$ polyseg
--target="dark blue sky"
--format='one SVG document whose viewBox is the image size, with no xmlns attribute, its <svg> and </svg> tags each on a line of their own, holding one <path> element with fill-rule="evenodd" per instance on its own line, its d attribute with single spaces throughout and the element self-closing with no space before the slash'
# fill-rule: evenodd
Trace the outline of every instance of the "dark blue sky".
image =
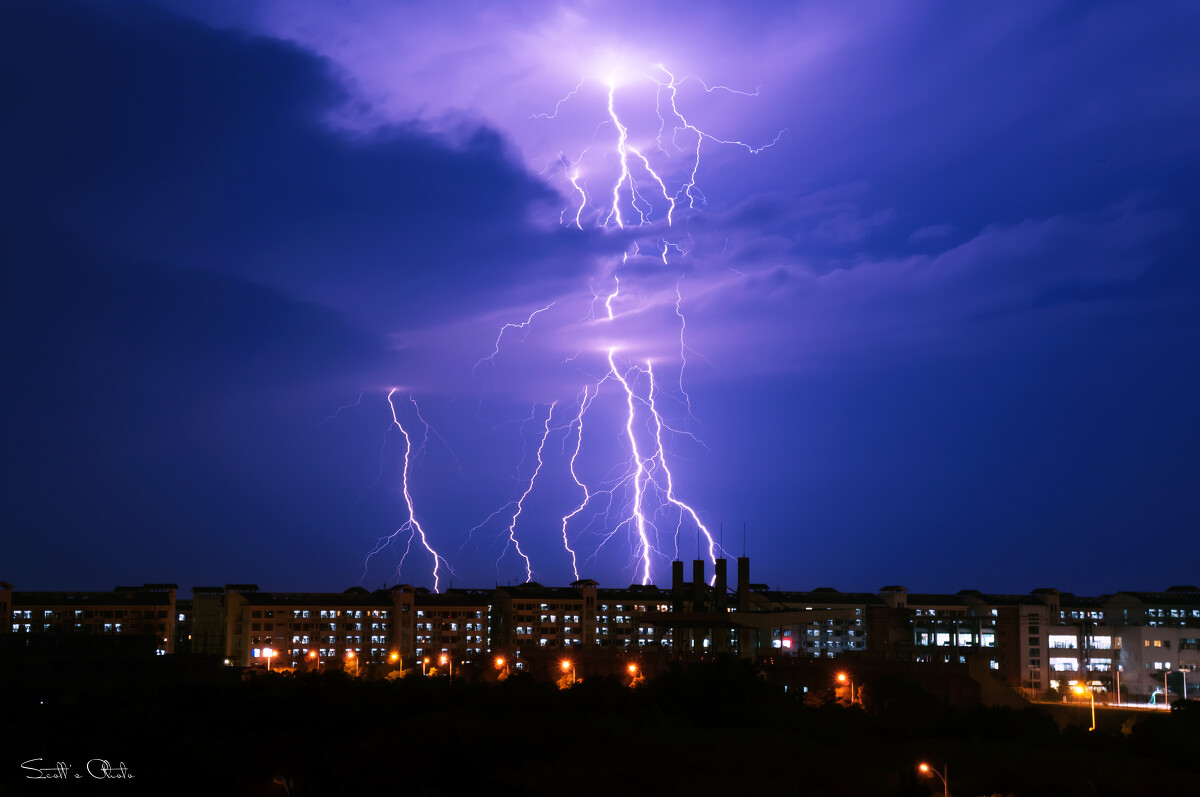
<svg viewBox="0 0 1200 797">
<path fill-rule="evenodd" d="M 268 589 L 332 589 L 403 581 L 432 587 L 432 558 L 415 537 L 403 491 L 404 427 L 412 440 L 408 487 L 420 528 L 441 556 L 440 586 L 522 582 L 528 565 L 542 583 L 667 581 L 672 556 L 693 557 L 703 531 L 740 555 L 744 524 L 756 579 L 784 588 L 1028 590 L 1046 585 L 1083 593 L 1195 583 L 1200 523 L 1200 217 L 1200 14 L 1192 3 L 1013 3 L 991 9 L 954 3 L 761 3 L 733 17 L 723 4 L 607 5 L 524 3 L 510 6 L 354 3 L 7 3 L 0 7 L 0 107 L 5 108 L 1 224 L 5 471 L 0 517 L 7 538 L 0 577 L 26 589 L 99 588 L 132 581 L 255 582 Z M 621 143 L 605 102 L 620 118 L 637 200 L 621 177 Z M 529 488 L 549 412 L 542 470 Z"/>
</svg>

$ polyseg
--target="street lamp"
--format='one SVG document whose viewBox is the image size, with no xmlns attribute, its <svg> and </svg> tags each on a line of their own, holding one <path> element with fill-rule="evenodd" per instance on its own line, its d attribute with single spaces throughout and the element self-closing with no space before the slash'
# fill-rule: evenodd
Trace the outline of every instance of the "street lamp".
<svg viewBox="0 0 1200 797">
<path fill-rule="evenodd" d="M 837 681 L 842 684 L 849 684 L 850 692 L 850 702 L 851 704 L 855 703 L 855 689 L 853 680 L 844 672 L 839 672 L 836 677 Z"/>
<path fill-rule="evenodd" d="M 394 665 L 398 662 L 400 657 L 398 651 L 392 651 L 389 656 L 389 663 Z"/>
<path fill-rule="evenodd" d="M 347 650 L 346 655 L 347 660 L 353 660 L 355 668 L 355 676 L 357 677 L 359 671 L 358 668 L 358 658 L 355 654 L 354 650 Z"/>
<path fill-rule="evenodd" d="M 422 670 L 423 676 L 427 676 L 427 669 L 430 662 L 430 658 L 426 657 L 422 659 Z"/>
<path fill-rule="evenodd" d="M 315 659 L 316 663 L 317 670 L 319 671 L 320 667 L 320 657 L 318 649 L 313 649 L 308 651 L 307 650 L 308 658 Z"/>
<path fill-rule="evenodd" d="M 1093 731 L 1096 729 L 1095 710 L 1094 694 L 1092 690 L 1081 685 L 1076 685 L 1073 690 L 1078 695 L 1088 694 L 1091 704 L 1091 726 L 1088 731 Z"/>
<path fill-rule="evenodd" d="M 276 651 L 271 648 L 263 648 L 263 655 L 266 659 L 267 663 L 267 671 L 270 672 L 270 666 L 271 658 L 277 655 Z"/>
<path fill-rule="evenodd" d="M 451 682 L 453 677 L 453 666 L 452 659 L 446 654 L 441 654 L 439 658 L 439 664 L 444 665 L 448 667 L 448 674 Z"/>
<path fill-rule="evenodd" d="M 939 773 L 936 769 L 932 768 L 928 763 L 921 762 L 918 766 L 919 772 L 924 775 L 933 774 L 937 775 L 939 779 L 943 782 L 944 788 L 944 797 L 949 797 L 948 782 L 948 764 L 944 766 L 943 772 Z"/>
<path fill-rule="evenodd" d="M 499 676 L 499 680 L 502 680 L 509 675 L 509 670 L 505 657 L 499 656 L 495 660 L 495 665 L 496 669 L 501 671 Z"/>
<path fill-rule="evenodd" d="M 562 660 L 561 667 L 564 673 L 571 672 L 571 684 L 574 684 L 576 680 L 576 674 L 574 665 L 571 660 Z"/>
</svg>

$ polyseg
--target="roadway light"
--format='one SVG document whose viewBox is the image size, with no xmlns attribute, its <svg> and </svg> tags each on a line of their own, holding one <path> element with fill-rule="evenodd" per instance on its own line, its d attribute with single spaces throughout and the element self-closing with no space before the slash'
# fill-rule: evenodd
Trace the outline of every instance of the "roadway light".
<svg viewBox="0 0 1200 797">
<path fill-rule="evenodd" d="M 641 677 L 639 667 L 637 663 L 629 663 L 627 666 L 627 672 L 631 677 L 630 686 L 631 688 L 637 686 Z"/>
<path fill-rule="evenodd" d="M 928 764 L 923 762 L 918 765 L 919 772 L 923 775 L 935 774 L 943 782 L 944 788 L 944 797 L 949 797 L 948 782 L 948 764 L 944 767 L 944 771 L 940 773 Z"/>
<path fill-rule="evenodd" d="M 837 681 L 842 684 L 849 684 L 850 694 L 850 704 L 855 704 L 855 688 L 853 680 L 848 675 L 846 672 L 839 672 L 836 676 Z"/>
<path fill-rule="evenodd" d="M 1096 729 L 1095 710 L 1094 694 L 1091 689 L 1086 688 L 1082 685 L 1075 685 L 1073 691 L 1078 695 L 1088 694 L 1091 704 L 1091 718 L 1092 722 L 1089 731 L 1093 731 Z"/>
</svg>

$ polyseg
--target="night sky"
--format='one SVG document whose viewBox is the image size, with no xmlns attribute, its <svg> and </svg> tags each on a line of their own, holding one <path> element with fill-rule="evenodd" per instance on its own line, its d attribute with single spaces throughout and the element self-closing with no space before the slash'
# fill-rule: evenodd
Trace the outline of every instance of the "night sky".
<svg viewBox="0 0 1200 797">
<path fill-rule="evenodd" d="M 0 236 L 4 373 L 0 577 L 24 589 L 103 589 L 122 583 L 253 584 L 275 591 L 434 583 L 425 539 L 440 555 L 440 589 L 524 582 L 526 553 L 536 581 L 560 586 L 580 575 L 610 586 L 669 581 L 671 558 L 694 559 L 701 536 L 684 503 L 731 556 L 749 553 L 755 580 L 783 588 L 1027 591 L 1048 586 L 1083 594 L 1200 582 L 1200 7 L 1193 2 L 790 2 L 540 3 L 265 0 L 261 2 L 34 2 L 0 3 Z"/>
</svg>

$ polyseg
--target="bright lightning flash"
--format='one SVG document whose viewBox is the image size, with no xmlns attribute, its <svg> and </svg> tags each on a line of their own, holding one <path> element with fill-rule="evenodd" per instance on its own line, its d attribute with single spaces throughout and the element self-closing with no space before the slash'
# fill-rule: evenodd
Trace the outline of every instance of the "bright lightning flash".
<svg viewBox="0 0 1200 797">
<path fill-rule="evenodd" d="M 440 592 L 440 564 L 445 564 L 447 569 L 451 569 L 449 565 L 431 545 L 428 536 L 416 516 L 412 497 L 409 488 L 409 474 L 413 451 L 413 445 L 409 434 L 399 419 L 393 398 L 397 391 L 394 387 L 388 394 L 387 399 L 391 412 L 392 421 L 403 437 L 405 442 L 404 462 L 401 479 L 402 494 L 408 511 L 408 519 L 395 532 L 379 541 L 375 549 L 368 554 L 364 569 L 372 556 L 386 547 L 399 535 L 407 531 L 409 535 L 405 553 L 397 567 L 397 573 L 403 565 L 409 551 L 414 536 L 418 537 L 422 545 L 433 558 L 432 576 L 434 592 Z M 410 400 L 416 407 L 416 402 L 410 396 Z"/>
<path fill-rule="evenodd" d="M 681 499 L 668 460 L 668 435 L 695 436 L 670 426 L 660 407 L 664 395 L 679 401 L 692 421 L 691 400 L 683 385 L 689 354 L 704 357 L 685 343 L 687 326 L 680 283 L 676 281 L 673 312 L 678 320 L 679 388 L 663 393 L 649 359 L 632 360 L 619 344 L 609 342 L 595 348 L 596 367 L 578 393 L 577 409 L 556 427 L 553 420 L 558 401 L 549 402 L 536 454 L 536 465 L 521 493 L 468 532 L 468 537 L 498 517 L 508 517 L 498 568 L 511 547 L 520 556 L 527 581 L 534 578 L 533 562 L 517 534 L 528 499 L 547 465 L 546 444 L 552 432 L 563 431 L 561 459 L 579 493 L 577 501 L 560 519 L 561 540 L 575 577 L 622 529 L 628 534 L 635 573 L 644 585 L 652 582 L 655 558 L 678 557 L 680 536 L 685 527 L 694 527 L 698 538 L 704 538 L 708 558 L 715 562 L 720 549 L 696 508 Z M 597 319 L 595 310 L 602 297 L 592 289 L 590 306 L 580 323 L 610 325 L 629 314 L 625 308 L 641 294 L 622 295 L 619 268 L 632 257 L 651 253 L 666 266 L 687 251 L 681 243 L 669 239 L 682 211 L 698 212 L 707 202 L 698 184 L 703 156 L 711 146 L 734 147 L 756 156 L 779 143 L 783 129 L 768 143 L 757 145 L 711 133 L 684 114 L 679 89 L 688 80 L 696 80 L 707 94 L 725 92 L 753 98 L 757 93 L 708 84 L 690 75 L 678 78 L 662 64 L 635 71 L 612 69 L 601 83 L 604 89 L 603 111 L 597 114 L 590 142 L 573 158 L 560 154 L 556 161 L 570 204 L 560 212 L 560 223 L 583 230 L 586 225 L 645 235 L 631 244 L 607 273 L 614 287 L 603 300 L 606 315 Z M 598 401 L 620 403 L 622 420 L 616 435 L 628 457 L 590 485 L 580 470 L 588 412 Z M 372 555 L 406 530 L 410 547 L 415 536 L 433 558 L 434 591 L 439 588 L 439 565 L 450 565 L 435 551 L 415 514 L 408 483 L 412 444 L 392 402 L 393 391 L 387 395 L 394 423 L 407 442 L 402 487 L 409 518 L 392 536 L 383 539 Z M 619 88 L 641 80 L 652 84 L 657 130 L 634 129 L 639 120 L 651 118 L 649 111 L 623 115 Z M 552 301 L 517 323 L 505 323 L 496 334 L 492 353 L 476 361 L 472 374 L 485 362 L 495 365 L 506 332 L 516 330 L 529 337 L 535 318 L 555 305 Z M 533 115 L 550 122 L 558 118 L 565 105 L 587 102 L 586 77 L 557 102 L 551 112 Z M 585 537 L 599 518 L 604 526 L 584 558 Z M 583 352 L 577 351 L 562 364 L 574 364 Z M 603 390 L 608 382 L 620 384 L 620 390 Z M 673 539 L 664 531 L 667 524 L 673 525 Z"/>
</svg>

